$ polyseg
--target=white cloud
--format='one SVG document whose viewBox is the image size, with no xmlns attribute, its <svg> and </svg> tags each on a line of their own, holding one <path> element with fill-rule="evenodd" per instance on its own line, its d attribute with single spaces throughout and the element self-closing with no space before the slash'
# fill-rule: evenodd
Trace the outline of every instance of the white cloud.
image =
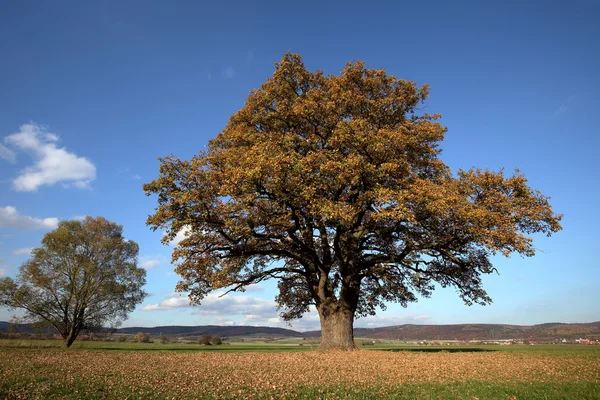
<svg viewBox="0 0 600 400">
<path fill-rule="evenodd" d="M 425 324 L 431 321 L 431 317 L 426 314 L 405 313 L 401 315 L 381 315 L 369 316 L 357 319 L 355 322 L 355 327 L 362 328 L 369 328 L 393 326 L 408 324 Z"/>
<path fill-rule="evenodd" d="M 0 207 L 0 227 L 24 228 L 27 229 L 53 229 L 57 227 L 58 223 L 58 218 L 53 217 L 51 218 L 45 218 L 41 219 L 28 216 L 20 215 L 15 207 L 9 206 L 4 207 Z"/>
<path fill-rule="evenodd" d="M 0 277 L 6 275 L 7 273 L 7 269 L 5 268 L 0 268 Z M 1 258 L 0 259 L 0 267 L 6 265 L 5 261 Z"/>
<path fill-rule="evenodd" d="M 227 79 L 233 79 L 235 74 L 234 71 L 233 67 L 229 66 L 223 70 L 223 76 Z"/>
<path fill-rule="evenodd" d="M 143 268 L 147 270 L 150 269 L 157 267 L 160 263 L 160 261 L 158 260 L 149 259 L 149 260 L 142 261 L 140 265 Z"/>
<path fill-rule="evenodd" d="M 179 231 L 176 235 L 173 240 L 171 240 L 168 244 L 171 246 L 177 246 L 181 240 L 185 239 L 189 234 L 190 230 L 190 227 L 186 225 L 181 229 Z"/>
<path fill-rule="evenodd" d="M 245 287 L 245 292 L 250 292 L 254 293 L 263 292 L 265 291 L 265 289 L 263 285 L 259 283 L 255 284 L 252 284 Z"/>
<path fill-rule="evenodd" d="M 202 319 L 203 323 L 223 325 L 232 324 L 259 326 L 279 326 L 294 329 L 299 331 L 314 330 L 320 329 L 320 320 L 315 308 L 311 305 L 310 310 L 302 318 L 289 323 L 280 319 L 276 301 L 244 295 L 228 295 L 220 297 L 224 292 L 220 291 L 208 294 L 202 301 L 200 305 L 194 306 L 190 305 L 188 296 L 175 293 L 169 295 L 159 303 L 146 305 L 140 309 L 147 311 L 172 310 L 178 309 L 182 310 L 186 309 L 191 310 L 193 315 Z"/>
<path fill-rule="evenodd" d="M 19 248 L 21 249 L 16 249 L 9 252 L 9 254 L 13 256 L 22 255 L 30 255 L 33 248 Z"/>
<path fill-rule="evenodd" d="M 1 144 L 0 145 L 0 158 L 11 163 L 15 163 L 16 161 L 16 153 L 12 150 Z"/>
<path fill-rule="evenodd" d="M 218 318 L 217 320 L 217 324 L 223 326 L 232 326 L 236 325 L 235 321 L 225 318 Z"/>
<path fill-rule="evenodd" d="M 233 315 L 248 316 L 255 319 L 261 318 L 266 319 L 277 316 L 276 305 L 275 301 L 254 297 L 242 295 L 228 295 L 222 296 L 224 292 L 218 291 L 209 294 L 202 300 L 200 305 L 194 307 L 194 314 L 221 316 L 225 315 L 229 316 Z M 175 308 L 190 307 L 188 296 L 174 293 L 163 300 L 156 304 L 151 304 L 141 308 L 146 311 L 155 310 L 165 310 Z"/>
<path fill-rule="evenodd" d="M 20 132 L 8 136 L 4 139 L 6 143 L 19 149 L 30 153 L 35 163 L 22 170 L 20 175 L 13 180 L 13 188 L 18 191 L 36 191 L 41 185 L 52 185 L 58 183 L 79 188 L 89 188 L 90 182 L 96 179 L 96 167 L 87 159 L 70 152 L 63 148 L 57 147 L 58 138 L 57 134 L 50 133 L 43 127 L 31 123 L 20 126 Z"/>
<path fill-rule="evenodd" d="M 167 297 L 167 298 L 156 304 L 149 304 L 141 308 L 145 311 L 166 310 L 175 308 L 190 307 L 189 299 L 187 295 L 181 295 L 174 293 Z"/>
<path fill-rule="evenodd" d="M 75 220 L 81 221 L 85 220 L 86 216 L 87 215 L 76 215 L 71 218 Z"/>
<path fill-rule="evenodd" d="M 305 313 L 302 318 L 287 322 L 281 321 L 288 326 L 285 326 L 298 331 L 305 331 L 320 330 L 320 319 L 317 311 L 314 305 L 309 306 L 309 312 Z"/>
</svg>

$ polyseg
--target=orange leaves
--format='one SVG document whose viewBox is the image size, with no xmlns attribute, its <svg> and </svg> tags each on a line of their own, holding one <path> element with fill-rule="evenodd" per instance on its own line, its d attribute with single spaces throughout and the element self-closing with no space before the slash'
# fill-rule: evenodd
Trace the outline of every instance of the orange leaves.
<svg viewBox="0 0 600 400">
<path fill-rule="evenodd" d="M 287 53 L 277 65 L 273 76 L 250 94 L 243 108 L 233 115 L 225 128 L 209 144 L 208 149 L 188 162 L 171 157 L 162 158 L 159 178 L 143 187 L 148 194 L 157 193 L 159 206 L 147 222 L 155 229 L 168 229 L 164 241 L 171 241 L 179 230 L 189 225 L 191 233 L 173 253 L 184 287 L 200 298 L 212 289 L 230 284 L 248 284 L 268 277 L 294 275 L 305 283 L 301 295 L 289 285 L 282 285 L 284 305 L 295 311 L 305 309 L 308 294 L 315 303 L 347 293 L 350 286 L 368 291 L 360 295 L 371 296 L 370 305 L 379 300 L 409 302 L 418 294 L 429 295 L 435 282 L 456 287 L 466 303 L 491 301 L 481 286 L 481 274 L 493 272 L 489 257 L 495 253 L 534 255 L 530 234 L 538 232 L 549 234 L 562 229 L 545 196 L 529 187 L 521 174 L 506 178 L 502 173 L 476 170 L 459 171 L 456 178 L 439 157 L 440 145 L 446 132 L 438 114 L 420 113 L 417 106 L 428 97 L 429 88 L 387 74 L 384 70 L 367 69 L 362 61 L 348 63 L 339 76 L 307 71 L 300 56 Z M 291 304 L 295 295 L 299 308 Z"/>
<path fill-rule="evenodd" d="M 392 398 L 385 393 L 398 393 L 407 384 L 440 383 L 451 387 L 468 383 L 481 383 L 474 386 L 475 393 L 484 384 L 498 384 L 515 385 L 521 383 L 556 384 L 564 382 L 589 382 L 597 385 L 600 379 L 597 356 L 589 357 L 582 354 L 549 355 L 545 354 L 503 352 L 453 353 L 388 352 L 382 351 L 274 353 L 164 352 L 70 351 L 68 358 L 60 351 L 39 349 L 35 352 L 11 349 L 0 351 L 1 359 L 9 361 L 0 366 L 0 381 L 4 383 L 3 389 L 8 398 L 51 398 L 49 387 L 39 382 L 51 382 L 63 397 L 73 393 L 83 382 L 101 398 L 248 398 L 291 398 L 301 388 L 315 392 L 335 387 L 346 388 L 339 393 L 356 393 L 357 399 L 374 395 L 371 389 L 381 394 L 377 398 Z M 28 379 L 34 376 L 41 377 L 40 381 L 28 383 Z"/>
<path fill-rule="evenodd" d="M 560 222 L 562 216 L 554 213 L 546 197 L 527 186 L 527 180 L 518 170 L 513 176 L 505 178 L 502 170 L 497 173 L 486 170 L 473 169 L 468 171 L 458 171 L 461 193 L 466 196 L 469 202 L 464 208 L 464 218 L 473 222 L 473 232 L 481 242 L 495 251 L 499 251 L 506 255 L 516 251 L 528 256 L 533 255 L 532 239 L 524 235 L 536 232 L 542 232 L 548 235 L 561 229 Z"/>
</svg>

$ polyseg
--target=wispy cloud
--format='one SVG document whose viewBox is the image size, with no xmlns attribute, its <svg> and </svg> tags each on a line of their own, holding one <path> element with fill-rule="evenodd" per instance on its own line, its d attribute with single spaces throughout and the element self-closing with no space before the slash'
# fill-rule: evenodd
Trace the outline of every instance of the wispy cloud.
<svg viewBox="0 0 600 400">
<path fill-rule="evenodd" d="M 233 79 L 235 74 L 234 71 L 233 67 L 229 66 L 223 70 L 223 76 L 227 79 Z"/>
<path fill-rule="evenodd" d="M 431 323 L 431 317 L 426 314 L 405 313 L 401 315 L 381 315 L 369 316 L 357 319 L 355 323 L 355 327 L 369 328 L 410 324 L 424 324 Z"/>
<path fill-rule="evenodd" d="M 132 172 L 130 167 L 122 167 L 124 168 L 120 168 L 116 171 L 118 175 L 123 176 L 127 179 L 135 180 L 139 180 L 143 178 L 138 174 Z"/>
<path fill-rule="evenodd" d="M 250 63 L 254 60 L 255 56 L 252 50 L 248 50 L 246 56 L 246 60 L 249 64 Z"/>
<path fill-rule="evenodd" d="M 16 161 L 16 153 L 12 150 L 5 146 L 1 144 L 0 145 L 0 158 L 11 163 L 15 163 Z"/>
<path fill-rule="evenodd" d="M 40 186 L 61 183 L 65 186 L 70 186 L 78 188 L 89 188 L 90 182 L 96 178 L 96 168 L 87 158 L 78 156 L 64 148 L 57 147 L 59 137 L 55 134 L 48 132 L 45 128 L 33 123 L 21 125 L 19 132 L 8 136 L 4 139 L 5 143 L 30 154 L 34 160 L 34 164 L 23 169 L 18 177 L 13 180 L 13 188 L 18 191 L 36 191 Z"/>
<path fill-rule="evenodd" d="M 5 227 L 29 229 L 53 229 L 57 227 L 58 223 L 58 218 L 54 217 L 48 218 L 37 218 L 29 216 L 20 215 L 15 207 L 9 206 L 4 207 L 0 207 L 0 227 Z"/>
<path fill-rule="evenodd" d="M 9 254 L 13 256 L 24 255 L 30 255 L 33 248 L 18 248 L 20 249 L 16 249 L 9 252 Z"/>
<path fill-rule="evenodd" d="M 555 110 L 555 114 L 560 114 L 565 113 L 568 109 L 567 105 L 563 104 L 562 104 Z"/>
<path fill-rule="evenodd" d="M 152 269 L 160 265 L 160 261 L 155 259 L 146 259 L 148 260 L 143 260 L 140 264 L 140 266 L 144 269 L 149 270 L 147 269 Z"/>
<path fill-rule="evenodd" d="M 557 115 L 565 113 L 569 110 L 578 97 L 577 95 L 571 95 L 566 98 L 563 101 L 559 106 L 555 109 L 554 114 Z"/>
</svg>

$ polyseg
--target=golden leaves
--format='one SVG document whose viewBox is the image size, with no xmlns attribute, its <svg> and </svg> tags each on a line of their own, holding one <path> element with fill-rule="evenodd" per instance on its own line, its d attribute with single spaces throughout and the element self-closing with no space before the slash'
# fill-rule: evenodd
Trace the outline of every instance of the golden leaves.
<svg viewBox="0 0 600 400">
<path fill-rule="evenodd" d="M 273 76 L 250 94 L 243 108 L 233 115 L 224 130 L 209 143 L 208 149 L 188 162 L 171 157 L 162 158 L 159 178 L 143 187 L 148 194 L 158 194 L 159 207 L 147 220 L 154 229 L 167 229 L 166 242 L 185 226 L 190 226 L 190 235 L 173 254 L 186 288 L 195 288 L 198 296 L 214 287 L 272 276 L 267 266 L 277 262 L 298 264 L 310 288 L 324 276 L 328 287 L 339 285 L 369 277 L 374 287 L 386 272 L 385 284 L 377 293 L 382 299 L 404 301 L 415 296 L 409 290 L 428 295 L 432 287 L 424 283 L 433 280 L 445 286 L 456 286 L 465 301 L 489 302 L 481 286 L 480 274 L 493 271 L 489 258 L 493 253 L 534 255 L 531 234 L 538 232 L 550 234 L 561 229 L 559 219 L 542 194 L 528 187 L 526 179 L 520 173 L 508 178 L 501 172 L 473 170 L 459 171 L 456 177 L 438 156 L 446 130 L 437 114 L 420 113 L 417 106 L 428 97 L 429 86 L 418 87 L 414 82 L 398 79 L 382 70 L 368 69 L 362 61 L 348 63 L 339 76 L 307 71 L 300 56 L 287 53 L 277 65 Z M 345 275 L 343 281 L 330 282 L 337 271 Z M 409 280 L 417 271 L 424 279 Z M 298 273 L 297 267 L 286 272 Z"/>
<path fill-rule="evenodd" d="M 39 349 L 34 352 L 14 349 L 0 350 L 0 357 L 7 362 L 0 366 L 0 381 L 5 382 L 4 393 L 10 398 L 46 398 L 50 387 L 34 383 L 28 386 L 26 377 L 37 376 L 62 388 L 61 394 L 77 389 L 83 384 L 108 398 L 140 397 L 149 398 L 264 398 L 269 394 L 276 398 L 290 396 L 300 388 L 311 390 L 344 387 L 358 394 L 374 390 L 382 394 L 397 391 L 402 385 L 436 383 L 451 385 L 470 382 L 489 383 L 552 383 L 585 381 L 598 384 L 600 380 L 597 356 L 588 356 L 584 354 L 560 354 L 512 352 L 436 353 L 368 351 L 322 353 L 318 352 L 285 353 L 166 352 L 70 351 L 68 358 L 60 351 Z M 22 382 L 20 386 L 13 382 Z"/>
</svg>

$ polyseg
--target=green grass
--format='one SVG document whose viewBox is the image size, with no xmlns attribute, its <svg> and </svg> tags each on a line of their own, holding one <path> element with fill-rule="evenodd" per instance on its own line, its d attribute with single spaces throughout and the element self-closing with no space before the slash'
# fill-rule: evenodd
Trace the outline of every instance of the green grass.
<svg viewBox="0 0 600 400">
<path fill-rule="evenodd" d="M 594 400 L 600 399 L 600 384 L 588 382 L 559 382 L 551 384 L 541 383 L 507 383 L 499 382 L 495 383 L 472 381 L 447 384 L 431 383 L 405 384 L 394 387 L 376 387 L 365 390 L 354 390 L 349 387 L 334 387 L 319 388 L 309 387 L 299 388 L 287 398 L 311 399 L 322 398 L 348 398 L 360 400 L 365 399 L 441 399 L 447 400 L 464 399 L 508 399 L 531 400 L 557 400 L 561 399 Z M 269 398 L 266 394 L 265 398 Z"/>
<path fill-rule="evenodd" d="M 192 343 L 174 343 L 162 344 L 157 341 L 150 343 L 124 342 L 78 341 L 71 346 L 71 350 L 104 350 L 127 351 L 146 351 L 235 352 L 291 352 L 317 350 L 319 344 L 312 343 L 300 345 L 301 339 L 296 340 L 292 339 L 269 341 L 265 341 L 260 338 L 254 341 L 246 340 L 242 342 L 233 340 L 222 345 L 214 346 L 205 346 Z M 495 345 L 422 345 L 396 344 L 382 344 L 359 346 L 362 350 L 375 351 L 387 351 L 434 352 L 498 352 L 519 353 L 566 354 L 570 353 L 595 355 L 600 357 L 600 346 L 594 345 L 561 344 L 557 345 L 509 345 L 505 346 Z M 12 339 L 0 339 L 0 348 L 39 349 L 62 349 L 62 340 L 34 340 Z"/>
<path fill-rule="evenodd" d="M 527 383 L 484 383 L 475 381 L 462 383 L 444 384 L 427 383 L 419 384 L 406 384 L 391 388 L 387 387 L 374 387 L 367 390 L 341 386 L 318 387 L 298 387 L 290 393 L 282 394 L 275 390 L 271 391 L 254 392 L 250 390 L 244 392 L 244 397 L 258 399 L 349 399 L 364 400 L 387 399 L 439 399 L 444 400 L 467 399 L 489 400 L 502 399 L 535 400 L 564 400 L 568 399 L 581 400 L 600 400 L 600 384 L 587 382 L 563 382 L 551 384 Z M 92 400 L 113 398 L 109 387 L 105 384 L 101 384 L 78 381 L 68 385 L 39 377 L 34 380 L 34 386 L 45 386 L 44 396 L 48 399 L 88 399 Z M 142 400 L 149 399 L 167 399 L 172 397 L 167 393 L 159 394 L 147 389 L 132 390 L 120 389 L 119 398 Z M 241 399 L 239 391 L 221 396 L 201 395 L 192 392 L 187 396 L 172 396 L 178 399 Z M 14 394 L 16 387 L 24 382 L 0 381 L 0 396 L 9 400 L 9 387 Z M 22 385 L 21 398 L 27 398 L 26 385 Z"/>
</svg>

